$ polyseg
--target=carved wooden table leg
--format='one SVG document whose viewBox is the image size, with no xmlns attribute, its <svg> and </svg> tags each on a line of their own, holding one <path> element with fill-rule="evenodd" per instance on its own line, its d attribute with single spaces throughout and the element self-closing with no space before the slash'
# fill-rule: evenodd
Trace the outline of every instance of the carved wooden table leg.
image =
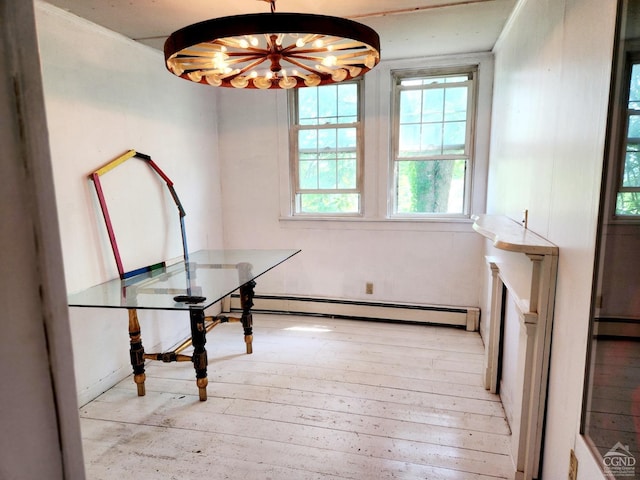
<svg viewBox="0 0 640 480">
<path fill-rule="evenodd" d="M 203 309 L 192 308 L 190 311 L 190 319 L 192 343 L 194 350 L 192 355 L 192 359 L 196 373 L 196 383 L 198 387 L 200 401 L 206 401 L 207 397 L 207 393 L 206 388 L 208 384 L 207 373 L 207 368 L 208 362 L 207 353 L 205 348 L 206 338 L 205 317 Z"/>
<path fill-rule="evenodd" d="M 141 332 L 136 309 L 128 309 L 129 321 L 130 351 L 131 364 L 133 368 L 134 380 L 137 386 L 137 390 L 138 396 L 145 396 L 145 380 L 146 378 L 144 364 L 144 349 L 141 340 Z"/>
<path fill-rule="evenodd" d="M 240 289 L 240 296 L 242 311 L 242 315 L 241 320 L 243 325 L 246 345 L 246 354 L 252 354 L 252 343 L 253 339 L 252 326 L 253 325 L 252 318 L 251 309 L 253 305 L 254 289 L 256 284 L 253 280 L 241 286 Z"/>
</svg>

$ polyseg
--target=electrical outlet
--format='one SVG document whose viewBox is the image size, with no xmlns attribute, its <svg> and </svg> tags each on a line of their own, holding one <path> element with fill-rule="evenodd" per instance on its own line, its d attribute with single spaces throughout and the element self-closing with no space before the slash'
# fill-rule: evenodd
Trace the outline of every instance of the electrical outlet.
<svg viewBox="0 0 640 480">
<path fill-rule="evenodd" d="M 365 293 L 368 294 L 373 294 L 373 283 L 371 282 L 367 282 L 366 284 Z"/>
<path fill-rule="evenodd" d="M 570 452 L 570 460 L 569 469 L 568 480 L 577 480 L 578 465 L 578 461 L 574 451 L 573 452 L 573 448 Z"/>
</svg>

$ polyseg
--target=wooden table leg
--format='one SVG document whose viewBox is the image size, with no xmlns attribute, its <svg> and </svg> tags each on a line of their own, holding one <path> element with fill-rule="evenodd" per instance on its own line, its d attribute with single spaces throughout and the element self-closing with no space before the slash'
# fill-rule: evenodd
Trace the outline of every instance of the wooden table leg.
<svg viewBox="0 0 640 480">
<path fill-rule="evenodd" d="M 251 281 L 240 287 L 240 296 L 242 311 L 242 315 L 241 320 L 243 325 L 246 345 L 246 354 L 252 354 L 252 343 L 253 339 L 252 324 L 253 326 L 251 309 L 253 305 L 254 289 L 256 282 Z"/>
<path fill-rule="evenodd" d="M 141 332 L 136 309 L 128 309 L 129 321 L 130 353 L 131 363 L 133 370 L 135 384 L 136 382 L 138 396 L 145 396 L 145 380 L 146 378 L 144 364 L 144 349 L 141 340 Z"/>
<path fill-rule="evenodd" d="M 205 317 L 203 309 L 192 308 L 190 311 L 190 319 L 192 343 L 194 350 L 192 355 L 192 359 L 196 374 L 196 383 L 198 387 L 200 401 L 207 401 L 207 393 L 206 388 L 208 384 L 207 373 L 207 368 L 208 362 L 207 353 L 205 348 L 206 338 Z"/>
</svg>

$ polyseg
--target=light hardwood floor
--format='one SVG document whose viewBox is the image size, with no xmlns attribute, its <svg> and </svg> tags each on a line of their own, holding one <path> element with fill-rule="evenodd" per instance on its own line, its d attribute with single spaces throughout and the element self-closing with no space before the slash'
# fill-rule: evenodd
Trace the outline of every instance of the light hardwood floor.
<svg viewBox="0 0 640 480">
<path fill-rule="evenodd" d="M 640 343 L 637 339 L 613 338 L 600 338 L 597 342 L 594 352 L 594 376 L 588 420 L 588 435 L 603 457 L 618 443 L 626 447 L 634 458 L 640 459 Z"/>
<path fill-rule="evenodd" d="M 270 480 L 345 479 L 466 479 L 483 480 L 512 478 L 513 469 L 508 455 L 510 433 L 499 398 L 483 389 L 480 375 L 483 361 L 483 347 L 479 334 L 447 327 L 409 325 L 321 318 L 254 314 L 254 353 L 246 356 L 240 324 L 221 324 L 206 337 L 209 360 L 208 401 L 199 402 L 191 363 L 165 364 L 154 362 L 147 366 L 146 397 L 138 397 L 130 377 L 80 409 L 87 479 L 213 479 Z"/>
</svg>

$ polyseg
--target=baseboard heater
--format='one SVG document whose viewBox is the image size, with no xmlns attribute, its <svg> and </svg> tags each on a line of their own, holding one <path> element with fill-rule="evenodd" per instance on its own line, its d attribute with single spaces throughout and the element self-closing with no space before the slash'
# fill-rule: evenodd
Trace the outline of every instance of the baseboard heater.
<svg viewBox="0 0 640 480">
<path fill-rule="evenodd" d="M 636 339 L 640 337 L 640 319 L 638 318 L 596 317 L 594 322 L 593 335 L 602 338 L 612 337 L 613 338 L 632 338 Z"/>
<path fill-rule="evenodd" d="M 419 305 L 376 302 L 369 302 L 311 297 L 279 296 L 275 295 L 254 295 L 252 311 L 259 313 L 269 313 L 323 316 L 339 318 L 369 320 L 418 324 L 441 325 L 460 327 L 470 331 L 477 331 L 479 324 L 480 310 L 476 307 L 456 307 L 432 305 Z M 229 307 L 231 311 L 241 311 L 239 295 L 232 295 L 230 300 Z"/>
</svg>

